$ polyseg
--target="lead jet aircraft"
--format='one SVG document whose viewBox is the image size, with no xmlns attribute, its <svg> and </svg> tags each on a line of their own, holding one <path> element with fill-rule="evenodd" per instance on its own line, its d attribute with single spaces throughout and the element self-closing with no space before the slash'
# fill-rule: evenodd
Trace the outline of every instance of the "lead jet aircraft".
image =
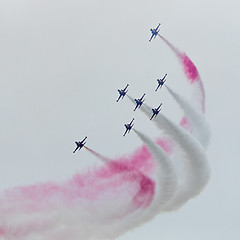
<svg viewBox="0 0 240 240">
<path fill-rule="evenodd" d="M 87 137 L 85 137 L 82 141 L 78 141 L 77 143 L 77 141 L 75 142 L 77 146 L 75 150 L 72 152 L 74 153 L 78 150 L 79 150 L 84 146 L 86 142 L 83 141 L 85 141 Z"/>
<path fill-rule="evenodd" d="M 161 110 L 160 108 L 162 104 L 162 103 L 159 105 L 160 106 L 154 109 L 152 109 L 153 113 L 152 117 L 149 119 L 152 120 L 154 116 L 155 118 Z"/>
<path fill-rule="evenodd" d="M 150 29 L 150 30 L 152 34 L 152 35 L 149 41 L 151 41 L 154 36 L 154 40 L 158 34 L 160 30 L 158 30 L 158 29 L 161 24 L 159 22 L 159 26 L 158 24 L 157 28 L 153 29 Z"/>
<path fill-rule="evenodd" d="M 126 95 L 127 91 L 126 90 L 129 85 L 128 83 L 124 89 L 118 89 L 118 91 L 120 95 L 118 99 L 115 101 L 117 102 Z"/>
<path fill-rule="evenodd" d="M 145 92 L 142 97 L 138 99 L 135 99 L 136 104 L 137 104 L 134 110 L 134 111 L 139 107 L 140 108 L 143 103 L 145 99 L 143 99 L 145 95 Z"/>
<path fill-rule="evenodd" d="M 161 88 L 165 82 L 166 80 L 164 82 L 165 77 L 166 79 L 167 74 L 166 73 L 162 79 L 157 79 L 158 83 L 158 85 L 156 89 L 154 90 L 157 91 L 159 87 Z"/>
<path fill-rule="evenodd" d="M 126 130 L 123 136 L 127 135 L 125 134 L 128 133 L 129 133 L 132 128 L 134 124 L 132 124 L 134 120 L 134 117 L 131 122 L 128 124 L 124 124 L 126 129 Z"/>
</svg>

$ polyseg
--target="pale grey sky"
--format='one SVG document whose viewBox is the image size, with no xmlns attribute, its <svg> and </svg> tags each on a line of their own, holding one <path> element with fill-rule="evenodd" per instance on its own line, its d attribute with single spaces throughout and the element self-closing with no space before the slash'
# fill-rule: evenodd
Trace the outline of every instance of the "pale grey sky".
<svg viewBox="0 0 240 240">
<path fill-rule="evenodd" d="M 69 178 L 75 172 L 97 163 L 97 160 L 86 151 L 73 155 L 74 141 L 88 135 L 88 146 L 107 156 L 118 156 L 130 152 L 142 143 L 132 133 L 126 139 L 122 139 L 123 125 L 133 117 L 132 106 L 126 99 L 116 106 L 117 89 L 124 87 L 126 83 L 130 84 L 129 93 L 136 98 L 144 92 L 149 93 L 156 85 L 156 79 L 168 72 L 169 85 L 181 94 L 188 95 L 180 65 L 174 55 L 159 38 L 149 44 L 150 29 L 161 22 L 161 33 L 177 47 L 186 52 L 198 68 L 206 90 L 206 116 L 211 127 L 212 136 L 208 154 L 212 172 L 212 177 L 207 187 L 200 196 L 192 200 L 177 212 L 159 215 L 152 221 L 120 237 L 119 240 L 139 239 L 192 240 L 212 240 L 239 239 L 240 193 L 238 189 L 239 178 L 239 153 L 240 115 L 238 107 L 239 99 L 239 59 L 240 53 L 239 40 L 239 2 L 233 0 L 227 1 L 187 0 L 169 1 L 81 0 L 43 0 L 39 1 L 27 0 L 1 0 L 0 5 L 0 105 L 1 117 L 0 132 L 1 190 L 17 185 L 25 185 L 49 179 L 59 181 Z M 148 96 L 148 104 L 157 105 L 159 100 L 166 102 L 162 112 L 173 119 L 178 117 L 180 113 L 165 90 L 161 96 Z M 139 111 L 136 115 L 136 127 L 153 137 L 157 136 L 155 129 Z"/>
</svg>

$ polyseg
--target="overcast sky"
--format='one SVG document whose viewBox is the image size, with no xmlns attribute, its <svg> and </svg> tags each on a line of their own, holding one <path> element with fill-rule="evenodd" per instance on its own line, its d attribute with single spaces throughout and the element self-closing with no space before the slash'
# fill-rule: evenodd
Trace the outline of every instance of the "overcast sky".
<svg viewBox="0 0 240 240">
<path fill-rule="evenodd" d="M 140 97 L 145 91 L 149 106 L 157 106 L 161 100 L 164 104 L 162 112 L 172 119 L 178 119 L 181 112 L 164 89 L 159 95 L 151 94 L 157 83 L 156 79 L 168 72 L 168 84 L 179 93 L 188 96 L 189 90 L 185 85 L 185 81 L 180 64 L 168 47 L 159 38 L 149 43 L 150 29 L 161 23 L 161 34 L 181 50 L 185 51 L 197 66 L 206 89 L 206 116 L 211 128 L 212 136 L 208 154 L 212 172 L 211 180 L 201 195 L 189 202 L 177 212 L 159 215 L 152 221 L 120 237 L 119 240 L 142 239 L 191 240 L 212 240 L 239 239 L 240 196 L 239 185 L 239 157 L 240 113 L 238 105 L 240 101 L 239 64 L 240 49 L 239 14 L 240 1 L 178 0 L 159 1 L 93 0 L 43 0 L 39 1 L 27 0 L 0 0 L 0 147 L 1 175 L 0 190 L 19 185 L 24 185 L 51 180 L 59 181 L 69 179 L 73 173 L 98 163 L 97 159 L 84 150 L 73 156 L 74 142 L 88 136 L 87 145 L 106 156 L 115 157 L 132 152 L 142 142 L 133 134 L 129 134 L 127 138 L 122 137 L 124 130 L 123 124 L 130 121 L 133 116 L 137 119 L 134 126 L 153 138 L 159 135 L 156 130 L 141 112 L 133 113 L 133 107 L 127 99 L 116 104 L 117 90 L 129 83 L 129 94 L 134 97 Z"/>
</svg>

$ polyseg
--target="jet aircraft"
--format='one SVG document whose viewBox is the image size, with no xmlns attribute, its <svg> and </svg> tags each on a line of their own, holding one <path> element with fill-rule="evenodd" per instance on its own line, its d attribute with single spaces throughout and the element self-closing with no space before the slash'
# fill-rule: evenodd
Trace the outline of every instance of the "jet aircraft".
<svg viewBox="0 0 240 240">
<path fill-rule="evenodd" d="M 137 104 L 134 110 L 134 111 L 139 107 L 140 108 L 143 103 L 145 99 L 143 99 L 145 95 L 145 92 L 142 97 L 138 99 L 135 99 L 136 104 Z"/>
<path fill-rule="evenodd" d="M 153 113 L 152 117 L 149 119 L 152 120 L 154 116 L 155 118 L 161 110 L 160 108 L 162 104 L 162 103 L 159 105 L 160 106 L 154 109 L 152 109 Z"/>
<path fill-rule="evenodd" d="M 127 135 L 125 134 L 128 133 L 129 133 L 132 128 L 134 124 L 132 124 L 134 120 L 134 117 L 131 122 L 129 124 L 125 124 L 126 131 L 125 132 L 123 136 Z"/>
<path fill-rule="evenodd" d="M 128 83 L 124 89 L 118 89 L 118 91 L 120 95 L 118 99 L 115 101 L 117 102 L 126 95 L 127 91 L 126 90 L 129 85 Z"/>
<path fill-rule="evenodd" d="M 75 142 L 77 146 L 75 150 L 72 152 L 74 153 L 78 150 L 79 150 L 84 146 L 86 142 L 83 141 L 85 141 L 87 137 L 85 137 L 82 141 L 78 141 L 77 143 L 77 141 Z"/>
<path fill-rule="evenodd" d="M 158 29 L 161 24 L 159 22 L 159 26 L 158 24 L 157 28 L 154 29 L 150 29 L 150 30 L 152 34 L 151 38 L 148 40 L 151 41 L 154 36 L 154 40 L 158 34 L 160 30 L 158 30 Z"/>
<path fill-rule="evenodd" d="M 162 79 L 157 79 L 158 83 L 158 85 L 156 89 L 154 90 L 157 91 L 159 87 L 161 88 L 165 82 L 166 80 L 164 82 L 165 77 L 166 79 L 167 74 L 166 73 Z"/>
</svg>

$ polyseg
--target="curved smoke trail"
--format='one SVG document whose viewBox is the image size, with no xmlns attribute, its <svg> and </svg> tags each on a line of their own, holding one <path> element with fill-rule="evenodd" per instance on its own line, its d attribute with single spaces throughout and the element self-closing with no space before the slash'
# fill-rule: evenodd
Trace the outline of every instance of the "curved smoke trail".
<svg viewBox="0 0 240 240">
<path fill-rule="evenodd" d="M 154 198 L 151 203 L 147 208 L 143 209 L 139 209 L 132 213 L 124 217 L 124 221 L 120 224 L 117 221 L 116 224 L 111 224 L 111 229 L 113 230 L 114 236 L 113 237 L 119 236 L 119 234 L 124 232 L 128 230 L 141 225 L 155 217 L 156 213 L 160 212 L 163 208 L 174 195 L 176 193 L 177 183 L 175 168 L 171 160 L 164 150 L 157 145 L 149 138 L 142 133 L 134 129 L 133 130 L 149 149 L 152 158 L 155 163 L 155 167 L 154 172 L 151 177 L 155 179 L 156 186 L 155 184 L 155 193 Z M 94 155 L 99 157 L 99 154 L 91 150 Z"/>
<path fill-rule="evenodd" d="M 180 146 L 185 158 L 183 162 L 184 166 L 184 181 L 180 184 L 177 192 L 173 199 L 172 198 L 165 208 L 168 211 L 177 209 L 184 204 L 190 199 L 194 197 L 200 193 L 209 180 L 210 174 L 208 163 L 205 151 L 199 142 L 194 137 L 184 130 L 159 113 L 160 116 L 158 116 L 152 120 L 156 125 L 160 129 L 174 140 L 176 144 Z M 140 109 L 150 118 L 152 114 L 151 108 L 144 103 Z M 191 113 L 187 107 L 187 105 L 185 112 L 188 112 L 188 117 Z M 134 99 L 130 96 L 127 97 L 134 103 Z M 192 118 L 191 115 L 189 119 L 194 119 L 194 113 Z M 181 104 L 183 107 L 185 110 L 185 105 Z M 202 115 L 201 119 L 204 117 Z"/>
<path fill-rule="evenodd" d="M 210 132 L 208 124 L 203 114 L 199 111 L 191 106 L 191 105 L 186 99 L 175 92 L 169 87 L 165 85 L 167 89 L 172 96 L 178 104 L 183 110 L 186 118 L 187 118 L 189 122 L 192 127 L 191 132 L 200 142 L 203 146 L 205 149 L 208 146 L 210 137 Z"/>
<path fill-rule="evenodd" d="M 174 196 L 176 189 L 177 185 L 177 181 L 175 168 L 170 158 L 162 148 L 157 145 L 149 138 L 139 131 L 135 129 L 133 129 L 134 131 L 138 136 L 146 145 L 149 149 L 156 162 L 158 163 L 158 168 L 160 168 L 158 175 L 157 174 L 158 180 L 158 187 L 156 187 L 157 191 L 162 191 L 156 194 L 155 195 L 157 199 L 155 199 L 156 205 L 154 210 L 155 212 L 159 212 L 164 205 Z"/>
<path fill-rule="evenodd" d="M 196 103 L 196 107 L 200 109 L 201 109 L 202 112 L 205 112 L 205 92 L 203 84 L 200 76 L 198 71 L 196 67 L 189 57 L 183 52 L 180 51 L 175 47 L 165 38 L 159 34 L 158 35 L 172 50 L 178 58 L 180 62 L 183 67 L 185 75 L 189 81 L 189 82 L 192 86 L 193 90 L 193 96 L 192 100 Z"/>
<path fill-rule="evenodd" d="M 185 179 L 184 183 L 180 186 L 178 191 L 173 199 L 167 204 L 166 210 L 174 210 L 186 203 L 189 199 L 194 197 L 198 195 L 203 189 L 208 182 L 210 177 L 210 171 L 206 154 L 204 148 L 189 134 L 178 126 L 162 115 L 160 115 L 158 119 L 154 119 L 154 121 L 158 127 L 167 132 L 171 134 L 173 138 L 179 145 L 182 149 L 186 157 L 185 162 Z"/>
<path fill-rule="evenodd" d="M 31 235 L 39 233 L 42 236 L 46 233 L 45 239 L 54 239 L 53 235 L 61 236 L 62 228 L 66 228 L 76 226 L 77 232 L 76 239 L 80 237 L 86 239 L 90 239 L 97 235 L 96 239 L 107 239 L 107 235 L 110 239 L 119 235 L 119 231 L 114 232 L 106 226 L 112 225 L 116 222 L 121 222 L 124 217 L 131 214 L 137 210 L 147 208 L 151 203 L 154 196 L 155 188 L 155 183 L 146 175 L 150 168 L 146 162 L 145 168 L 146 174 L 144 174 L 130 164 L 125 164 L 124 159 L 121 161 L 110 162 L 103 167 L 87 174 L 77 174 L 69 181 L 63 184 L 48 183 L 25 187 L 20 187 L 7 191 L 1 201 L 0 217 L 1 234 L 8 239 L 27 239 L 25 238 L 36 239 Z M 135 166 L 140 166 L 142 159 L 132 155 L 131 162 L 140 162 Z"/>
<path fill-rule="evenodd" d="M 182 97 L 167 86 L 169 92 L 183 110 L 185 115 L 180 124 L 183 128 L 178 126 L 162 115 L 157 116 L 153 121 L 168 137 L 157 140 L 157 145 L 143 133 L 133 129 L 136 134 L 145 144 L 130 155 L 115 159 L 108 158 L 88 148 L 86 149 L 106 163 L 101 167 L 90 169 L 85 172 L 76 174 L 69 180 L 61 183 L 49 182 L 23 187 L 17 187 L 4 191 L 0 198 L 0 240 L 38 240 L 43 239 L 47 240 L 84 239 L 88 240 L 107 239 L 113 239 L 125 232 L 150 220 L 157 214 L 161 212 L 175 210 L 200 193 L 208 181 L 210 174 L 205 149 L 208 145 L 209 135 L 208 127 L 203 114 L 205 110 L 205 95 L 203 85 L 198 70 L 186 54 L 179 51 L 163 37 L 159 35 L 176 54 L 182 65 L 186 76 L 194 91 L 193 100 L 196 100 L 198 111 Z M 184 168 L 184 176 L 183 181 L 177 171 L 177 167 L 172 158 L 172 153 L 182 161 Z M 140 108 L 150 117 L 152 112 L 148 106 L 144 105 Z M 133 102 L 135 101 L 129 96 Z"/>
</svg>

